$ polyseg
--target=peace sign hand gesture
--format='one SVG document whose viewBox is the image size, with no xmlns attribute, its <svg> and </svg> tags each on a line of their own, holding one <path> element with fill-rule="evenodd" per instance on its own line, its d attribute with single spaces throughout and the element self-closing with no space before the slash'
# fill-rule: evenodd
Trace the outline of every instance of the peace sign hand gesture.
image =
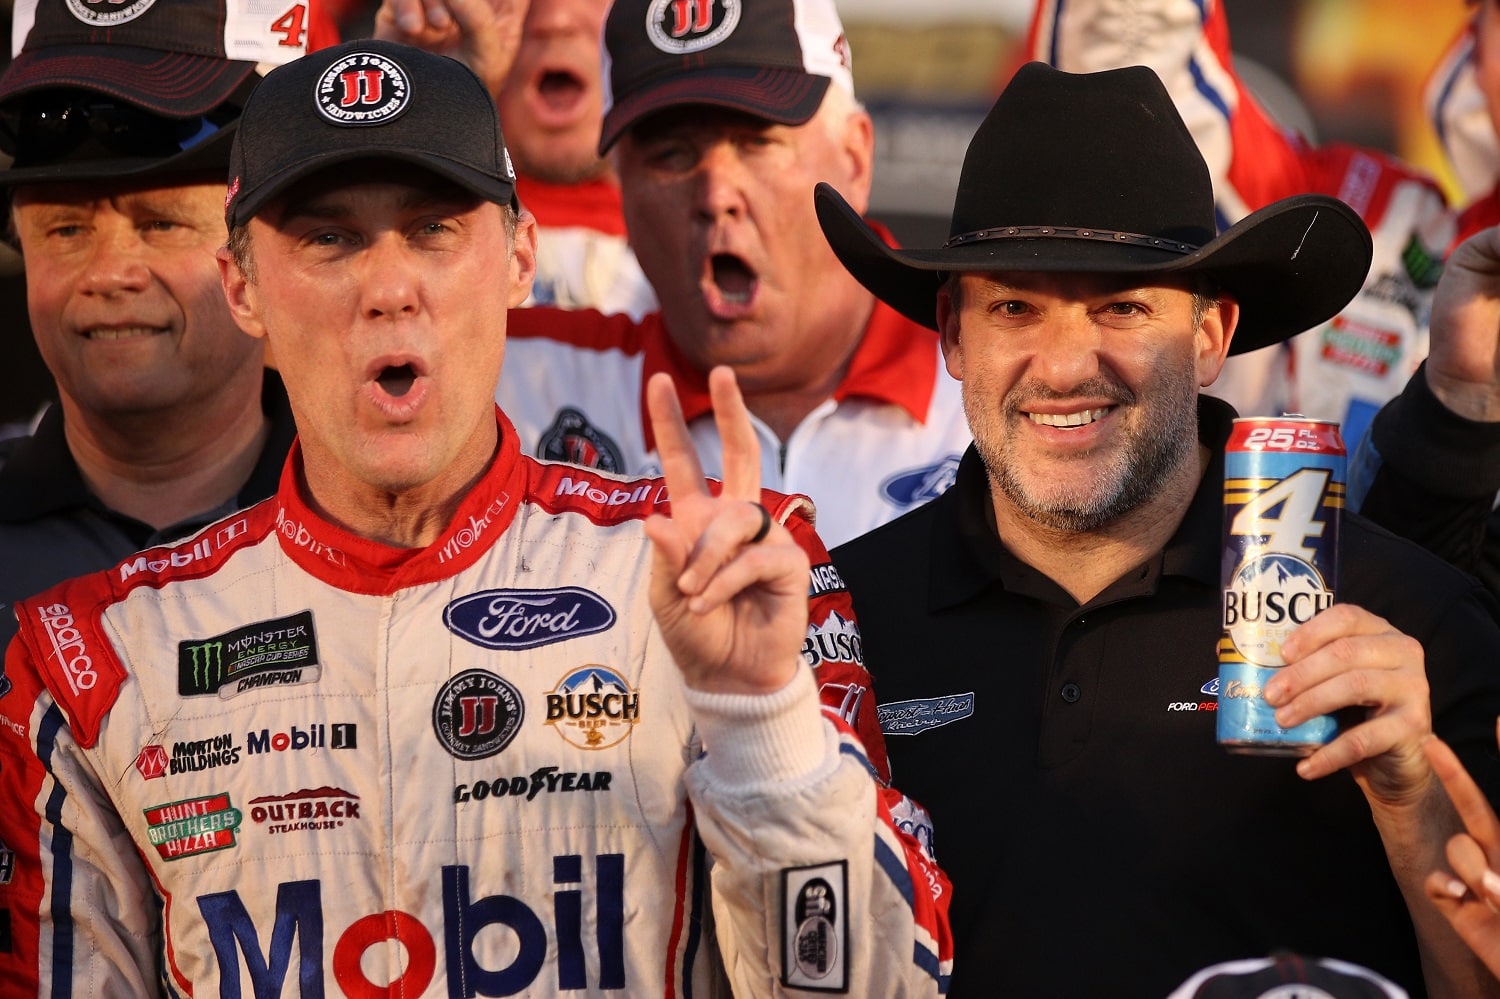
<svg viewBox="0 0 1500 999">
<path fill-rule="evenodd" d="M 717 496 L 711 492 L 686 426 L 670 375 L 656 374 L 647 385 L 647 402 L 671 506 L 671 516 L 653 515 L 644 525 L 654 549 L 650 602 L 662 634 L 689 687 L 710 693 L 769 694 L 784 688 L 801 665 L 799 651 L 807 629 L 809 559 L 787 529 L 773 521 L 760 502 L 760 447 L 732 370 L 721 366 L 709 372 L 709 388 L 722 445 L 723 487 Z"/>
</svg>

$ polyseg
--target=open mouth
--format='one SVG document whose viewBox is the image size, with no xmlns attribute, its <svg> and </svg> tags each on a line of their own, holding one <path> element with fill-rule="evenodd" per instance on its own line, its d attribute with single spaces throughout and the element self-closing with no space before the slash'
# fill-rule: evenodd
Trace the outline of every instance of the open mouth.
<svg viewBox="0 0 1500 999">
<path fill-rule="evenodd" d="M 1065 414 L 1040 413 L 1030 412 L 1026 414 L 1034 424 L 1063 429 L 1071 429 L 1085 426 L 1103 418 L 1109 412 L 1111 407 L 1103 407 Z"/>
<path fill-rule="evenodd" d="M 583 80 L 572 72 L 560 70 L 549 70 L 542 73 L 537 83 L 537 91 L 543 102 L 555 110 L 566 110 L 578 101 L 584 93 L 585 87 Z"/>
<path fill-rule="evenodd" d="M 740 258 L 731 254 L 720 253 L 712 256 L 711 265 L 713 282 L 726 302 L 734 304 L 748 304 L 756 287 L 757 274 Z"/>
<path fill-rule="evenodd" d="M 376 380 L 385 392 L 391 396 L 398 398 L 406 395 L 414 385 L 417 375 L 411 363 L 397 366 L 388 366 L 382 369 Z"/>
</svg>

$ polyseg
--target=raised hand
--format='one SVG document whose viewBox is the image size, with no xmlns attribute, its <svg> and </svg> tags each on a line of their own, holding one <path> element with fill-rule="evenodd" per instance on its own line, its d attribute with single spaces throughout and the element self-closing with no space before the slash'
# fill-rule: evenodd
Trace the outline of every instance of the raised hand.
<svg viewBox="0 0 1500 999">
<path fill-rule="evenodd" d="M 504 84 L 518 51 L 530 0 L 383 0 L 375 16 L 374 37 L 410 45 L 463 61 L 479 77 L 494 98 Z"/>
<path fill-rule="evenodd" d="M 671 516 L 655 515 L 645 523 L 655 551 L 650 600 L 664 638 L 690 688 L 719 693 L 771 693 L 784 687 L 801 667 L 800 648 L 806 634 L 809 559 L 786 528 L 772 521 L 761 504 L 759 444 L 732 370 L 721 366 L 709 372 L 709 388 L 723 450 L 723 485 L 717 495 L 709 487 L 684 420 L 670 376 L 657 373 L 647 385 L 647 402 L 671 505 Z"/>
<path fill-rule="evenodd" d="M 1454 930 L 1494 974 L 1500 977 L 1500 873 L 1500 821 L 1484 795 L 1443 740 L 1434 737 L 1423 744 L 1425 756 L 1445 788 L 1467 831 L 1450 838 L 1445 854 L 1454 874 L 1439 870 L 1428 875 L 1425 886 L 1429 897 Z M 1500 723 L 1496 738 L 1500 741 Z"/>
<path fill-rule="evenodd" d="M 1462 243 L 1447 260 L 1434 297 L 1430 327 L 1430 350 L 1424 374 L 1433 393 L 1452 411 L 1471 420 L 1500 421 L 1500 229 L 1486 229 Z"/>
</svg>

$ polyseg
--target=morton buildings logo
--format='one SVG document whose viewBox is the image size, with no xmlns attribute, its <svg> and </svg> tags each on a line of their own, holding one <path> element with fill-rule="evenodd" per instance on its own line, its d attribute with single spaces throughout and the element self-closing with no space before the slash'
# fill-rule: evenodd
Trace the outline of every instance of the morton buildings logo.
<svg viewBox="0 0 1500 999">
<path fill-rule="evenodd" d="M 181 696 L 217 695 L 226 699 L 256 688 L 316 682 L 321 674 L 311 611 L 304 611 L 287 617 L 254 623 L 211 638 L 178 642 L 178 691 Z"/>
</svg>

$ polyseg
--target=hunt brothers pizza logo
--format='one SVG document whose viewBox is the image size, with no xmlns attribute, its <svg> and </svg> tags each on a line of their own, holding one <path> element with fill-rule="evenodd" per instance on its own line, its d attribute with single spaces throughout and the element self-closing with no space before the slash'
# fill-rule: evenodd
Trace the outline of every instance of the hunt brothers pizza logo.
<svg viewBox="0 0 1500 999">
<path fill-rule="evenodd" d="M 175 801 L 145 809 L 144 814 L 148 824 L 147 839 L 165 862 L 237 846 L 234 832 L 241 825 L 242 813 L 232 805 L 227 792 L 212 795 Z"/>
<path fill-rule="evenodd" d="M 318 680 L 320 671 L 316 640 L 311 611 L 306 611 L 286 617 L 259 622 L 207 639 L 179 642 L 178 689 L 181 696 L 217 695 L 225 699 L 261 687 L 311 683 Z"/>
</svg>

